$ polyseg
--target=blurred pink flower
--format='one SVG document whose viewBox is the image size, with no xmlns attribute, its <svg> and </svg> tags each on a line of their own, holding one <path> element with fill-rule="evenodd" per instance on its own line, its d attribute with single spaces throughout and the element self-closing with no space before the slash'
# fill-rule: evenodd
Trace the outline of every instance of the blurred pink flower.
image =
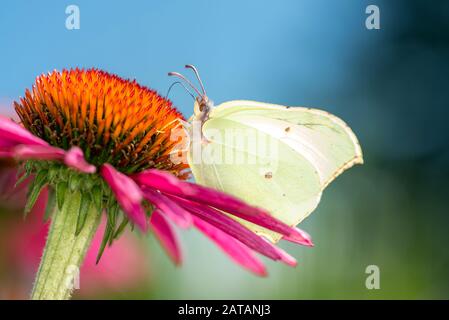
<svg viewBox="0 0 449 320">
<path fill-rule="evenodd" d="M 27 218 L 27 222 L 23 223 L 23 217 L 17 209 L 23 208 L 25 197 L 25 188 L 13 191 L 13 187 L 16 180 L 16 170 L 9 168 L 0 168 L 0 200 L 6 211 L 13 211 L 14 215 L 3 214 L 2 224 L 2 231 L 0 235 L 0 251 L 6 253 L 7 269 L 11 268 L 17 276 L 23 278 L 23 284 L 12 283 L 14 294 L 6 292 L 8 288 L 0 287 L 0 297 L 6 294 L 11 295 L 15 298 L 27 298 L 32 286 L 32 282 L 40 261 L 48 232 L 49 222 L 44 223 L 43 219 L 48 191 L 43 190 L 32 211 Z M 146 258 L 145 247 L 130 232 L 126 233 L 110 247 L 106 249 L 100 262 L 96 266 L 96 258 L 101 242 L 106 222 L 104 218 L 89 249 L 80 271 L 80 289 L 74 292 L 81 297 L 87 297 L 103 292 L 121 292 L 138 287 L 150 279 L 149 263 Z M 21 282 L 20 279 L 14 279 L 15 282 Z M 15 199 L 14 203 L 10 199 Z"/>
</svg>

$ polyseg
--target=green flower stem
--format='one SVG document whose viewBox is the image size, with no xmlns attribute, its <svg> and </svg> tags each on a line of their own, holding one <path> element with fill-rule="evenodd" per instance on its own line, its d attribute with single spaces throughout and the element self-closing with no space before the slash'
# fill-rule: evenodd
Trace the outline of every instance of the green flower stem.
<svg viewBox="0 0 449 320">
<path fill-rule="evenodd" d="M 56 203 L 46 244 L 36 278 L 33 290 L 31 295 L 31 299 L 36 300 L 57 300 L 70 299 L 74 286 L 79 276 L 79 269 L 84 259 L 85 255 L 100 222 L 101 213 L 91 201 L 82 196 L 80 192 L 67 190 L 64 195 L 61 208 Z M 79 222 L 79 215 L 84 214 L 79 210 L 87 210 L 83 226 L 78 235 L 76 235 L 77 225 Z M 87 200 L 90 203 L 82 203 Z"/>
</svg>

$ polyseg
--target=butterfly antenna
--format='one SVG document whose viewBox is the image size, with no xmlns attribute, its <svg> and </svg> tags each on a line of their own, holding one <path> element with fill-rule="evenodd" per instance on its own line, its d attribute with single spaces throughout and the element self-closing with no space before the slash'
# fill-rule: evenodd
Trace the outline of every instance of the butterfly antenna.
<svg viewBox="0 0 449 320">
<path fill-rule="evenodd" d="M 203 83 L 201 79 L 198 71 L 196 67 L 193 65 L 187 64 L 189 65 L 185 65 L 185 67 L 193 70 L 200 85 L 204 96 L 207 96 Z"/>
<path fill-rule="evenodd" d="M 178 84 L 182 86 L 186 91 L 193 99 L 194 101 L 195 99 L 195 98 L 193 94 L 182 82 L 178 81 L 177 81 L 173 83 L 172 83 L 168 89 L 167 91 L 166 98 L 167 100 L 169 95 L 169 94 L 171 90 L 174 86 Z"/>
<path fill-rule="evenodd" d="M 168 75 L 171 76 L 175 76 L 183 80 L 187 84 L 200 96 L 202 96 L 202 95 L 196 87 L 185 77 L 181 74 L 177 72 L 169 72 Z"/>
</svg>

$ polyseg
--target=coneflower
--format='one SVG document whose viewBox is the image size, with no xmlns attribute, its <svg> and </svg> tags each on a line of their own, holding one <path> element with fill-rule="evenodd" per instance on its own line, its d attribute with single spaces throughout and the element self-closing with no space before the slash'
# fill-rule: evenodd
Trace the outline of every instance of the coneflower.
<svg viewBox="0 0 449 320">
<path fill-rule="evenodd" d="M 100 257 L 105 247 L 117 239 L 128 224 L 137 226 L 143 231 L 152 230 L 175 263 L 181 263 L 181 254 L 177 238 L 169 220 L 182 228 L 194 226 L 218 245 L 236 262 L 258 275 L 266 275 L 264 264 L 253 254 L 257 252 L 272 259 L 295 265 L 295 259 L 260 236 L 255 234 L 227 215 L 233 215 L 279 233 L 291 241 L 306 245 L 312 245 L 310 238 L 305 232 L 288 226 L 272 217 L 264 210 L 247 204 L 236 198 L 218 191 L 185 181 L 190 176 L 186 162 L 173 163 L 171 154 L 182 152 L 176 148 L 178 142 L 171 138 L 172 131 L 180 127 L 183 116 L 173 107 L 171 102 L 153 91 L 136 83 L 96 69 L 82 70 L 76 69 L 39 76 L 31 90 L 27 90 L 24 97 L 14 104 L 22 125 L 4 117 L 0 117 L 0 157 L 17 159 L 23 171 L 22 177 L 35 176 L 29 191 L 25 213 L 30 210 L 45 185 L 50 191 L 46 218 L 53 219 L 32 294 L 32 299 L 69 299 L 71 294 L 67 269 L 80 266 L 104 211 L 107 217 L 107 225 L 98 257 Z"/>
</svg>

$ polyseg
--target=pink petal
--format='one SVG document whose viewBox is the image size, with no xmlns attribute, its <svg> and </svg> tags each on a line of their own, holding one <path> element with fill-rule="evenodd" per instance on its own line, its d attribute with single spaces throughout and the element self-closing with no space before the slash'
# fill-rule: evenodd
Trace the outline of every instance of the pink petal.
<svg viewBox="0 0 449 320">
<path fill-rule="evenodd" d="M 20 160 L 28 160 L 32 159 L 41 160 L 64 160 L 66 165 L 84 173 L 95 173 L 96 167 L 86 162 L 82 150 L 78 147 L 73 147 L 67 152 L 62 149 L 48 145 L 44 146 L 40 145 L 26 145 L 22 144 L 10 149 L 4 150 L 0 150 L 0 157 L 14 157 Z"/>
<path fill-rule="evenodd" d="M 65 155 L 64 161 L 66 165 L 73 168 L 85 173 L 94 173 L 96 172 L 96 168 L 95 166 L 90 164 L 85 160 L 83 152 L 80 148 L 75 146 L 68 150 Z"/>
<path fill-rule="evenodd" d="M 225 193 L 209 188 L 180 180 L 168 173 L 152 169 L 140 173 L 133 176 L 133 178 L 138 184 L 147 186 L 161 191 L 162 192 L 174 195 L 200 203 L 206 204 L 251 222 L 268 229 L 290 237 L 294 239 L 298 238 L 300 239 L 303 237 L 297 233 L 296 229 L 289 226 L 271 216 L 269 213 L 261 209 L 247 204 L 241 200 Z"/>
<path fill-rule="evenodd" d="M 253 254 L 253 251 L 243 244 L 219 229 L 204 221 L 199 218 L 194 216 L 193 219 L 194 225 L 203 233 L 214 242 L 237 263 L 254 273 L 260 276 L 265 276 L 267 275 L 264 264 Z"/>
<path fill-rule="evenodd" d="M 298 264 L 297 263 L 296 259 L 286 252 L 280 248 L 275 246 L 270 242 L 266 239 L 264 239 L 268 244 L 272 245 L 273 249 L 277 252 L 280 257 L 280 260 L 286 264 L 290 266 L 294 267 Z"/>
<path fill-rule="evenodd" d="M 176 265 L 180 265 L 182 261 L 182 255 L 179 244 L 178 239 L 176 234 L 159 210 L 155 209 L 153 212 L 150 219 L 150 225 L 155 234 L 159 240 L 161 244 L 165 249 L 170 257 Z"/>
<path fill-rule="evenodd" d="M 39 145 L 44 146 L 48 145 L 48 143 L 36 136 L 31 133 L 26 129 L 21 126 L 10 119 L 2 116 L 0 116 L 0 140 L 2 141 L 1 145 L 9 144 L 16 145 L 20 144 L 33 145 Z"/>
<path fill-rule="evenodd" d="M 14 157 L 14 155 L 13 151 L 7 150 L 0 150 L 0 158 L 10 158 Z"/>
<path fill-rule="evenodd" d="M 305 231 L 298 228 L 295 228 L 297 232 L 296 234 L 301 236 L 292 237 L 290 236 L 283 236 L 283 238 L 281 239 L 288 241 L 302 245 L 307 246 L 313 247 L 314 246 L 311 236 L 306 232 Z"/>
<path fill-rule="evenodd" d="M 13 147 L 17 145 L 18 144 L 9 140 L 0 140 L 0 148 L 4 149 Z"/>
<path fill-rule="evenodd" d="M 28 160 L 32 159 L 41 160 L 59 160 L 64 159 L 65 151 L 59 148 L 47 145 L 48 146 L 36 145 L 19 145 L 13 149 L 14 157 L 20 160 Z"/>
<path fill-rule="evenodd" d="M 195 195 L 197 191 L 195 191 L 190 183 L 186 183 L 180 180 L 173 175 L 159 170 L 151 169 L 142 172 L 131 176 L 139 185 L 143 185 L 157 189 L 167 193 L 178 195 Z"/>
<path fill-rule="evenodd" d="M 168 196 L 196 216 L 226 233 L 232 237 L 238 240 L 253 250 L 262 254 L 273 260 L 282 260 L 283 257 L 276 247 L 261 237 L 251 231 L 238 222 L 227 216 L 221 212 L 213 208 L 176 197 Z"/>
<path fill-rule="evenodd" d="M 141 204 L 143 197 L 141 190 L 131 178 L 117 171 L 114 167 L 109 164 L 104 164 L 101 168 L 101 175 L 108 184 L 115 195 L 118 202 L 131 221 L 137 224 L 143 231 L 147 231 L 147 221 L 145 211 Z"/>
<path fill-rule="evenodd" d="M 156 191 L 147 188 L 142 189 L 143 195 L 146 199 L 156 206 L 165 215 L 182 228 L 187 228 L 191 226 L 192 222 L 192 218 L 190 213 L 183 208 L 167 197 Z"/>
</svg>

